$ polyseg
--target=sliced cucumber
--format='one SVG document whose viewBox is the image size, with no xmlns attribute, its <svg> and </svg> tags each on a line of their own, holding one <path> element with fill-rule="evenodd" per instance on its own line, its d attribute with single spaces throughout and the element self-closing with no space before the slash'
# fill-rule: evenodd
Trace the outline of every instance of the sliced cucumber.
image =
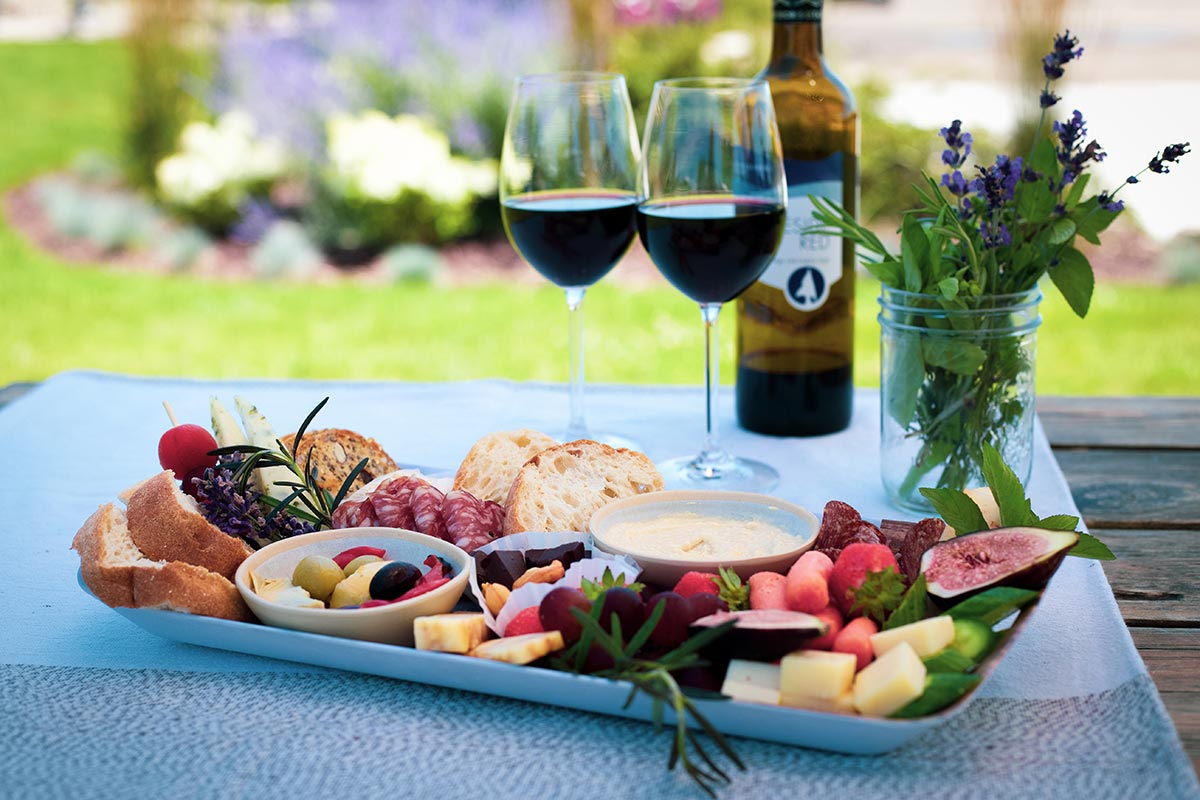
<svg viewBox="0 0 1200 800">
<path fill-rule="evenodd" d="M 235 402 L 247 435 L 251 444 L 268 449 L 279 450 L 278 438 L 271 424 L 257 408 L 241 396 L 235 396 Z M 292 489 L 286 486 L 277 485 L 276 481 L 296 481 L 296 476 L 285 466 L 259 468 L 256 472 L 256 478 L 259 483 L 260 491 L 278 500 L 284 500 L 291 495 Z"/>
<path fill-rule="evenodd" d="M 214 434 L 219 446 L 223 447 L 249 444 L 248 439 L 236 419 L 227 409 L 216 396 L 212 396 L 210 400 L 211 420 Z"/>
<path fill-rule="evenodd" d="M 889 716 L 896 718 L 910 718 L 924 716 L 938 711 L 950 705 L 966 694 L 982 680 L 978 676 L 949 673 L 929 673 L 926 678 L 925 691 L 917 698 Z"/>
<path fill-rule="evenodd" d="M 964 618 L 954 620 L 955 636 L 950 647 L 975 663 L 982 661 L 993 649 L 998 637 L 986 623 L 977 619 Z"/>
</svg>

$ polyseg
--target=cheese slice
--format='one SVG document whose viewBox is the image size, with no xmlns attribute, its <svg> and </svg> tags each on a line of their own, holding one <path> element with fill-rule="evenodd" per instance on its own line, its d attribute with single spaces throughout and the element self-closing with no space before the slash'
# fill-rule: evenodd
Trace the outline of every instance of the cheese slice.
<svg viewBox="0 0 1200 800">
<path fill-rule="evenodd" d="M 564 647 L 564 641 L 560 631 L 554 630 L 492 640 L 483 642 L 470 651 L 471 656 L 521 665 L 530 663 Z"/>
<path fill-rule="evenodd" d="M 448 613 L 415 618 L 414 624 L 414 640 L 416 649 L 465 654 L 469 652 L 482 643 L 488 636 L 488 630 L 483 613 Z"/>
<path fill-rule="evenodd" d="M 781 662 L 781 675 L 780 690 L 784 696 L 817 698 L 831 700 L 839 697 L 850 690 L 858 662 L 855 654 L 814 650 L 799 650 L 784 657 Z"/>
<path fill-rule="evenodd" d="M 871 644 L 877 658 L 903 641 L 911 645 L 919 657 L 924 658 L 940 651 L 951 644 L 955 635 L 954 623 L 951 617 L 943 615 L 928 618 L 871 635 Z"/>
<path fill-rule="evenodd" d="M 833 699 L 811 697 L 803 695 L 793 695 L 781 692 L 781 705 L 802 709 L 825 712 L 853 714 L 857 713 L 853 701 L 853 690 L 848 688 L 844 693 Z"/>
<path fill-rule="evenodd" d="M 859 672 L 854 680 L 853 699 L 855 708 L 864 715 L 886 717 L 921 695 L 925 688 L 926 668 L 914 649 L 907 641 L 901 641 Z"/>
<path fill-rule="evenodd" d="M 780 700 L 780 665 L 737 659 L 732 659 L 730 663 L 720 692 L 738 701 L 778 705 Z"/>
</svg>

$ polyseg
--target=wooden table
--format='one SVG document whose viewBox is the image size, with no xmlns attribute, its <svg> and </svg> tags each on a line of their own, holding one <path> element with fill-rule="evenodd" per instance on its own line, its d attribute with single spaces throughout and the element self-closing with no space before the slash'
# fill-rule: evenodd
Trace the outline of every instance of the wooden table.
<svg viewBox="0 0 1200 800">
<path fill-rule="evenodd" d="M 1200 398 L 1078 398 L 1040 397 L 1038 410 L 1055 453 L 1089 529 L 1109 545 L 1118 558 L 1104 566 L 1124 619 L 1175 723 L 1194 768 L 1200 769 Z M 35 384 L 23 383 L 0 388 L 0 407 L 29 391 Z"/>
</svg>

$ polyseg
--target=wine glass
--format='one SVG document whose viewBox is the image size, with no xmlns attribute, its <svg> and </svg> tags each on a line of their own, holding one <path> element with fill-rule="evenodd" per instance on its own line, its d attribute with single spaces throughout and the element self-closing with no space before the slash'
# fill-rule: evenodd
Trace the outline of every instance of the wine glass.
<svg viewBox="0 0 1200 800">
<path fill-rule="evenodd" d="M 667 281 L 699 304 L 705 330 L 706 442 L 698 456 L 672 459 L 658 466 L 671 486 L 737 490 L 766 491 L 778 484 L 779 472 L 765 463 L 735 457 L 720 447 L 718 433 L 719 356 L 717 322 L 721 307 L 755 282 L 773 259 L 784 229 L 786 189 L 780 142 L 769 87 L 761 80 L 696 78 L 659 81 L 654 87 L 644 139 L 644 153 L 640 168 L 637 222 L 642 244 Z"/>
<path fill-rule="evenodd" d="M 588 438 L 623 447 L 634 447 L 633 443 L 616 436 L 590 433 L 583 414 L 584 363 L 582 302 L 587 288 L 607 274 L 626 253 L 635 235 L 636 187 L 638 147 L 634 120 L 624 77 L 614 73 L 568 72 L 518 77 L 505 131 L 500 171 L 500 202 L 505 229 L 514 248 L 538 272 L 565 291 L 569 320 L 569 352 L 570 420 L 562 441 Z"/>
</svg>

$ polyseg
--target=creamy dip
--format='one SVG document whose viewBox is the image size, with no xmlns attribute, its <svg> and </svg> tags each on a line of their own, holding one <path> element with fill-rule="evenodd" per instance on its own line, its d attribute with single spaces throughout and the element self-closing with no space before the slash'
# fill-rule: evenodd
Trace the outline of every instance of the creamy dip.
<svg viewBox="0 0 1200 800">
<path fill-rule="evenodd" d="M 729 561 L 770 556 L 785 553 L 799 546 L 803 539 L 780 526 L 762 517 L 694 511 L 661 511 L 652 515 L 639 515 L 624 519 L 613 519 L 603 532 L 603 540 L 610 545 L 635 555 L 682 560 L 711 561 Z"/>
</svg>

